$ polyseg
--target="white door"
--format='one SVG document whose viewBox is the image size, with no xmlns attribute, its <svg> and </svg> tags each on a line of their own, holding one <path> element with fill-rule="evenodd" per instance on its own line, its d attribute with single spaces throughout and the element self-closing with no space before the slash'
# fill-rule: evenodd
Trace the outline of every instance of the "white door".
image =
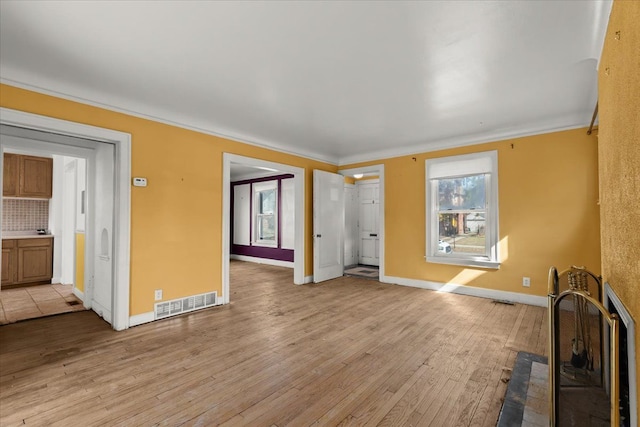
<svg viewBox="0 0 640 427">
<path fill-rule="evenodd" d="M 379 266 L 379 184 L 377 180 L 374 182 L 358 183 L 359 203 L 359 264 Z"/>
<path fill-rule="evenodd" d="M 345 226 L 344 230 L 344 267 L 354 265 L 358 263 L 358 234 L 357 230 L 358 216 L 358 208 L 356 187 L 351 184 L 345 184 L 345 207 L 344 222 Z"/>
<path fill-rule="evenodd" d="M 115 154 L 113 144 L 99 144 L 96 153 L 95 192 L 93 196 L 95 210 L 94 215 L 94 253 L 95 261 L 94 265 L 92 309 L 111 324 L 112 318 L 112 298 L 113 289 L 112 285 L 113 273 L 113 225 L 114 219 L 113 215 L 114 205 L 114 162 Z"/>
<path fill-rule="evenodd" d="M 343 262 L 344 240 L 344 176 L 322 171 L 314 170 L 313 195 L 314 263 L 314 282 L 316 283 L 342 276 L 344 268 Z"/>
</svg>

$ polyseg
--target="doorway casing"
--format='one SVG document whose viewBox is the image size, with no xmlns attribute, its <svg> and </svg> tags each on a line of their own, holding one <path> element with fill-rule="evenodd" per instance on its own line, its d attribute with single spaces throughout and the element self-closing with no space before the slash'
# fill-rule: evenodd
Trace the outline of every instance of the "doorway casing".
<svg viewBox="0 0 640 427">
<path fill-rule="evenodd" d="M 123 330 L 129 328 L 130 268 L 130 212 L 131 148 L 131 135 L 126 133 L 24 112 L 0 107 L 0 124 L 85 139 L 101 143 L 113 144 L 115 148 L 114 226 L 113 239 L 113 250 L 114 264 L 112 294 L 112 327 L 116 330 Z M 97 240 L 99 231 L 92 230 L 93 238 Z M 95 255 L 86 261 L 91 265 L 95 262 Z M 55 141 L 46 144 L 57 144 Z"/>
</svg>

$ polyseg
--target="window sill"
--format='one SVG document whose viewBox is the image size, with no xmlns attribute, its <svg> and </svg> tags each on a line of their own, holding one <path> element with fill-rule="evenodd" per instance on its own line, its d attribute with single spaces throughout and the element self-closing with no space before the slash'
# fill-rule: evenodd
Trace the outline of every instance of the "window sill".
<svg viewBox="0 0 640 427">
<path fill-rule="evenodd" d="M 277 248 L 277 243 L 267 242 L 257 241 L 259 242 L 252 242 L 252 246 L 262 247 Z"/>
<path fill-rule="evenodd" d="M 427 256 L 426 258 L 427 262 L 433 263 L 455 265 L 463 266 L 468 267 L 475 267 L 491 269 L 500 269 L 500 262 L 485 260 L 479 260 L 460 258 L 455 258 L 436 256 Z"/>
</svg>

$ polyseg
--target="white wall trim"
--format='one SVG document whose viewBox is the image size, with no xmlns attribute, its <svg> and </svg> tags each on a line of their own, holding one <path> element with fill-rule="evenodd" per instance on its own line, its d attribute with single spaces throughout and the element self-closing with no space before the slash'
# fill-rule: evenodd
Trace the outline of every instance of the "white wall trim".
<svg viewBox="0 0 640 427">
<path fill-rule="evenodd" d="M 113 314 L 110 309 L 107 308 L 102 305 L 95 300 L 93 300 L 92 303 L 92 310 L 93 310 L 101 317 L 106 321 L 109 323 L 112 323 Z"/>
<path fill-rule="evenodd" d="M 51 96 L 124 114 L 193 131 L 203 134 L 210 135 L 241 143 L 289 154 L 300 157 L 331 164 L 336 166 L 338 161 L 337 157 L 328 156 L 324 154 L 299 149 L 299 147 L 291 146 L 284 144 L 279 144 L 269 141 L 264 141 L 245 136 L 228 134 L 192 124 L 189 124 L 161 117 L 157 115 L 142 113 L 134 109 L 124 108 L 61 92 L 44 88 L 8 78 L 0 78 L 0 83 L 19 88 Z"/>
<path fill-rule="evenodd" d="M 155 316 L 153 311 L 149 312 L 148 312 L 132 316 L 129 319 L 129 326 L 132 327 L 147 323 L 153 322 L 155 320 Z"/>
<path fill-rule="evenodd" d="M 51 133 L 77 137 L 94 141 L 111 143 L 115 145 L 115 174 L 116 182 L 114 188 L 114 237 L 113 242 L 114 264 L 112 307 L 112 327 L 116 330 L 126 329 L 129 325 L 130 273 L 130 224 L 131 198 L 130 191 L 131 169 L 131 135 L 126 133 L 58 119 L 0 107 L 0 123 L 13 126 L 38 130 Z M 90 272 L 92 263 L 87 263 Z"/>
<path fill-rule="evenodd" d="M 156 115 L 142 113 L 133 108 L 125 108 L 62 92 L 41 87 L 13 79 L 2 77 L 0 83 L 19 88 L 116 112 L 165 124 L 254 146 L 268 149 L 330 164 L 340 166 L 370 161 L 377 161 L 390 158 L 420 153 L 432 152 L 451 148 L 476 145 L 510 139 L 588 127 L 584 121 L 584 112 L 557 117 L 547 121 L 535 123 L 523 128 L 516 128 L 494 131 L 478 135 L 457 136 L 445 139 L 431 141 L 427 140 L 414 145 L 399 147 L 395 146 L 391 148 L 371 151 L 343 157 L 333 156 L 307 150 L 302 150 L 298 147 L 261 140 L 246 136 L 228 134 L 193 124 L 189 124 Z"/>
<path fill-rule="evenodd" d="M 75 296 L 83 302 L 84 302 L 84 292 L 81 291 L 75 287 L 74 287 L 72 291 L 72 292 L 74 295 Z"/>
<path fill-rule="evenodd" d="M 294 268 L 294 262 L 283 261 L 279 260 L 275 260 L 266 258 L 262 258 L 250 256 L 230 254 L 230 259 L 268 265 L 277 266 L 281 267 Z"/>
<path fill-rule="evenodd" d="M 300 284 L 308 284 L 313 282 L 313 275 L 308 275 L 310 276 L 305 276 L 303 282 Z"/>
<path fill-rule="evenodd" d="M 256 167 L 267 167 L 285 173 L 290 173 L 294 175 L 294 231 L 295 235 L 294 244 L 294 284 L 303 284 L 305 279 L 304 272 L 305 265 L 304 261 L 306 256 L 305 249 L 305 214 L 304 210 L 305 202 L 305 169 L 289 165 L 228 153 L 223 153 L 223 199 L 222 208 L 223 212 L 222 231 L 222 294 L 220 298 L 222 304 L 229 304 L 229 271 L 230 249 L 230 200 L 231 184 L 230 175 L 232 163 Z"/>
<path fill-rule="evenodd" d="M 571 130 L 585 128 L 588 126 L 584 123 L 583 113 L 569 116 L 565 119 L 554 120 L 555 123 L 548 123 L 536 124 L 520 129 L 514 129 L 502 131 L 490 132 L 485 134 L 458 136 L 436 141 L 426 141 L 422 143 L 414 145 L 402 147 L 395 147 L 383 150 L 377 150 L 370 151 L 364 154 L 360 153 L 356 155 L 348 156 L 339 159 L 338 166 L 340 166 L 371 161 L 378 161 L 391 158 L 432 152 L 453 148 L 478 145 L 488 143 L 512 139 Z"/>
<path fill-rule="evenodd" d="M 447 293 L 452 293 L 478 297 L 491 299 L 504 300 L 516 303 L 520 303 L 534 306 L 547 307 L 547 297 L 538 296 L 512 292 L 481 288 L 452 283 L 444 283 L 405 278 L 390 276 L 381 276 L 380 281 L 384 283 L 388 283 L 431 290 Z"/>
<path fill-rule="evenodd" d="M 386 251 L 385 246 L 386 236 L 385 215 L 385 171 L 384 164 L 378 164 L 369 166 L 339 170 L 338 173 L 344 176 L 352 176 L 357 173 L 374 173 L 378 175 L 379 193 L 379 273 L 380 277 L 385 277 L 385 255 Z M 363 183 L 373 182 L 370 180 L 366 180 Z"/>
</svg>

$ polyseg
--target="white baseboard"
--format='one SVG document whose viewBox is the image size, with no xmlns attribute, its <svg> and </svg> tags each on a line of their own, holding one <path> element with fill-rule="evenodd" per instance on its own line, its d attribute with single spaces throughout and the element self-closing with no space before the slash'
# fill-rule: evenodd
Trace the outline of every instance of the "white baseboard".
<svg viewBox="0 0 640 427">
<path fill-rule="evenodd" d="M 229 259 L 231 259 L 256 263 L 277 266 L 281 267 L 294 268 L 294 263 L 286 261 L 275 260 L 242 255 L 237 255 L 231 254 Z"/>
<path fill-rule="evenodd" d="M 312 283 L 313 281 L 313 275 L 309 275 L 311 276 L 305 276 L 304 279 L 303 284 L 305 284 Z"/>
<path fill-rule="evenodd" d="M 547 307 L 547 297 L 538 296 L 506 291 L 495 290 L 450 283 L 443 283 L 390 276 L 385 276 L 380 278 L 380 282 L 432 290 L 440 292 L 452 293 L 492 299 L 502 300 L 536 306 Z"/>
<path fill-rule="evenodd" d="M 148 312 L 132 316 L 130 316 L 129 321 L 129 327 L 132 327 L 151 322 L 155 320 L 154 312 L 152 311 L 153 312 Z"/>
<path fill-rule="evenodd" d="M 74 287 L 72 291 L 72 292 L 77 298 L 83 302 L 84 302 L 84 292 L 81 291 Z"/>
<path fill-rule="evenodd" d="M 108 309 L 97 302 L 96 303 L 95 298 L 92 302 L 92 310 L 95 312 L 107 322 L 110 324 L 112 323 L 112 319 L 111 310 Z"/>
</svg>

